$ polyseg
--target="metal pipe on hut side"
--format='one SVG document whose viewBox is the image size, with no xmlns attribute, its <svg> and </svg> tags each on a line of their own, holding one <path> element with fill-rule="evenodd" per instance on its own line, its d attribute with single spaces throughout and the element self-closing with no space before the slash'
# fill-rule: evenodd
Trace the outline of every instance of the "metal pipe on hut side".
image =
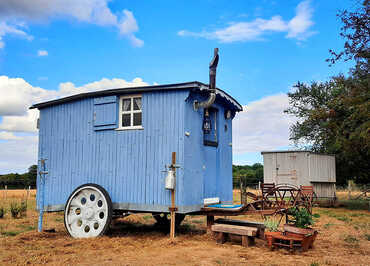
<svg viewBox="0 0 370 266">
<path fill-rule="evenodd" d="M 175 198 L 176 178 L 176 170 L 179 166 L 176 165 L 176 152 L 172 152 L 172 161 L 170 166 L 169 167 L 168 173 L 165 182 L 165 188 L 171 190 L 171 207 L 169 207 L 170 214 L 171 218 L 170 231 L 170 237 L 173 239 L 175 236 L 175 218 L 177 209 L 175 205 Z"/>
<path fill-rule="evenodd" d="M 46 170 L 45 163 L 46 159 L 41 159 L 40 162 L 42 170 L 39 171 L 40 180 L 39 183 L 39 187 L 36 189 L 40 189 L 40 200 L 39 211 L 38 228 L 38 232 L 42 232 L 43 222 L 44 207 L 45 189 L 45 175 L 49 173 Z"/>
</svg>

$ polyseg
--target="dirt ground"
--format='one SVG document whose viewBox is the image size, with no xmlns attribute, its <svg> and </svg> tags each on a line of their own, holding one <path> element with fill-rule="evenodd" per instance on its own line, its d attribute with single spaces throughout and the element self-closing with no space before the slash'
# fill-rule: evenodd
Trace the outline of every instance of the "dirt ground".
<svg viewBox="0 0 370 266">
<path fill-rule="evenodd" d="M 115 220 L 110 231 L 106 236 L 94 239 L 71 239 L 64 229 L 62 213 L 49 213 L 45 215 L 44 228 L 49 229 L 55 229 L 55 232 L 44 233 L 37 233 L 37 214 L 35 210 L 35 198 L 33 193 L 28 202 L 27 218 L 12 219 L 9 212 L 0 221 L 0 265 L 46 264 L 63 265 L 77 264 L 82 265 L 94 264 L 99 265 L 247 265 L 370 265 L 370 212 L 362 210 L 349 210 L 341 208 L 315 208 L 313 213 L 319 213 L 320 217 L 314 227 L 320 232 L 315 243 L 315 248 L 303 253 L 297 251 L 292 253 L 284 249 L 269 251 L 264 240 L 257 240 L 255 246 L 246 248 L 242 247 L 237 239 L 223 244 L 217 244 L 212 235 L 206 233 L 205 216 L 187 216 L 182 224 L 178 229 L 176 238 L 173 242 L 169 239 L 168 232 L 156 226 L 154 220 L 150 214 L 137 214 Z M 12 201 L 19 201 L 26 196 L 24 191 L 17 191 L 7 195 L 7 200 L 3 200 L 3 196 L 0 192 L 0 207 L 7 205 Z M 256 221 L 261 221 L 261 217 L 257 216 L 238 216 L 237 219 Z"/>
</svg>

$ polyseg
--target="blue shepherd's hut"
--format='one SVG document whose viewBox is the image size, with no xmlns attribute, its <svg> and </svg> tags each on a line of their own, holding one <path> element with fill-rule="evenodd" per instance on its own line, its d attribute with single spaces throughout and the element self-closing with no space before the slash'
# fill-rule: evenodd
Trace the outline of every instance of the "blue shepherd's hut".
<svg viewBox="0 0 370 266">
<path fill-rule="evenodd" d="M 166 167 L 171 164 L 171 152 L 176 152 L 176 165 L 175 204 L 179 223 L 185 214 L 198 212 L 207 201 L 231 202 L 233 198 L 232 191 L 232 120 L 237 112 L 242 110 L 242 106 L 223 90 L 194 81 L 185 83 L 129 88 L 121 88 L 80 94 L 37 104 L 30 107 L 40 109 L 39 128 L 39 173 L 37 181 L 37 206 L 40 211 L 39 230 L 41 230 L 43 212 L 65 211 L 65 223 L 67 231 L 74 237 L 93 237 L 103 234 L 108 227 L 113 215 L 131 212 L 152 212 L 158 221 L 166 219 L 171 203 L 171 191 L 166 188 L 169 174 Z"/>
</svg>

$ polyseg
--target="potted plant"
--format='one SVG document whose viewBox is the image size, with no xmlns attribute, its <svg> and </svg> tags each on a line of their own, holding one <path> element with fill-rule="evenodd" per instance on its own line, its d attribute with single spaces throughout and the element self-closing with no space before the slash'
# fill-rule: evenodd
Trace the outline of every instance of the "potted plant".
<svg viewBox="0 0 370 266">
<path fill-rule="evenodd" d="M 318 233 L 317 231 L 312 228 L 308 227 L 314 224 L 314 219 L 312 218 L 317 218 L 320 216 L 317 214 L 312 215 L 314 214 L 309 213 L 307 209 L 303 208 L 293 207 L 288 210 L 288 214 L 294 217 L 293 224 L 293 225 L 289 224 L 285 224 L 284 226 L 284 230 L 287 235 L 298 236 L 303 236 L 308 239 L 309 245 L 309 247 L 312 247 Z"/>
</svg>

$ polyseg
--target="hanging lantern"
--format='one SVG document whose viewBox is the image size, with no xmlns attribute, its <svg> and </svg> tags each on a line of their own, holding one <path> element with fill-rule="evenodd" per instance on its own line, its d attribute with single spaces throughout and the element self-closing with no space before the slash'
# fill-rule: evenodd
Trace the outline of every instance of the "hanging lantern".
<svg viewBox="0 0 370 266">
<path fill-rule="evenodd" d="M 207 108 L 205 111 L 203 123 L 203 130 L 205 134 L 210 134 L 211 132 L 211 121 L 208 110 Z"/>
</svg>

